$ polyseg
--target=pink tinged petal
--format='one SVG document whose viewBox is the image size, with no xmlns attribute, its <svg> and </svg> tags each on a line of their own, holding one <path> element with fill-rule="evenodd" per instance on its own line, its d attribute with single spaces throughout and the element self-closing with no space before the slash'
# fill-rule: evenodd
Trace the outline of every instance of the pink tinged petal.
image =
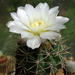
<svg viewBox="0 0 75 75">
<path fill-rule="evenodd" d="M 57 17 L 56 18 L 56 19 L 54 23 L 57 24 L 63 24 L 69 21 L 69 18 L 60 16 L 59 16 Z"/>
<path fill-rule="evenodd" d="M 6 24 L 9 29 L 10 27 L 15 25 L 13 21 L 10 21 Z"/>
<path fill-rule="evenodd" d="M 66 29 L 65 25 L 57 24 L 55 25 L 53 25 L 45 29 L 46 30 L 58 31 L 59 30 Z"/>
<path fill-rule="evenodd" d="M 24 9 L 26 12 L 29 18 L 30 22 L 34 21 L 33 20 L 33 15 L 34 7 L 32 5 L 28 4 L 26 4 L 24 8 Z"/>
<path fill-rule="evenodd" d="M 27 46 L 33 49 L 38 48 L 40 46 L 41 42 L 41 40 L 39 36 L 34 36 L 34 37 L 27 40 Z"/>
<path fill-rule="evenodd" d="M 18 7 L 17 14 L 22 23 L 26 25 L 29 25 L 29 21 L 26 11 L 25 13 L 25 9 L 24 11 L 23 9 Z"/>
<path fill-rule="evenodd" d="M 45 32 L 40 34 L 40 37 L 44 39 L 50 39 L 48 40 L 55 39 L 60 39 L 61 37 L 62 36 L 58 33 L 54 32 L 49 31 L 51 32 Z"/>
<path fill-rule="evenodd" d="M 24 31 L 26 32 L 21 33 L 21 37 L 24 38 L 33 38 L 34 34 L 33 34 L 29 32 Z"/>
<path fill-rule="evenodd" d="M 16 13 L 15 12 L 11 12 L 13 13 L 10 13 L 13 19 L 15 20 L 19 20 L 19 19 Z"/>
<path fill-rule="evenodd" d="M 54 22 L 54 19 L 55 21 L 57 14 L 58 16 L 59 9 L 58 11 L 59 6 L 52 8 L 49 10 L 49 20 L 50 22 Z"/>
</svg>

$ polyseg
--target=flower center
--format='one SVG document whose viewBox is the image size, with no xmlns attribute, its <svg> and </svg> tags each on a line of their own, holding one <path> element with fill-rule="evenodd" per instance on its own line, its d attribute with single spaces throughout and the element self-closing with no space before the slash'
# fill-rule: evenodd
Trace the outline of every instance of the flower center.
<svg viewBox="0 0 75 75">
<path fill-rule="evenodd" d="M 33 23 L 30 25 L 34 28 L 36 28 L 45 24 L 44 23 L 43 21 L 37 21 Z"/>
</svg>

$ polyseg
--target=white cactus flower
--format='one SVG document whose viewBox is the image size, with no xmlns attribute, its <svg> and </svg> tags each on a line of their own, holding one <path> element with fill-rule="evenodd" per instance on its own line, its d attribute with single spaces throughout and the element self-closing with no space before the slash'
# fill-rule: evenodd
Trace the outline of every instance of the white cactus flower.
<svg viewBox="0 0 75 75">
<path fill-rule="evenodd" d="M 47 3 L 40 3 L 34 8 L 32 5 L 28 4 L 27 4 L 23 7 L 21 6 L 17 8 L 17 12 L 16 13 L 14 12 L 11 13 L 11 15 L 14 20 L 15 21 L 9 21 L 7 24 L 8 28 L 10 28 L 10 30 L 8 31 L 15 33 L 21 34 L 21 38 L 26 39 L 26 42 L 27 46 L 33 49 L 37 48 L 41 45 L 42 41 L 43 41 L 47 39 L 49 40 L 54 39 L 58 39 L 62 36 L 56 31 L 60 31 L 61 29 L 65 29 L 66 27 L 62 24 L 66 23 L 69 19 L 67 17 L 57 16 L 59 11 L 58 9 L 59 7 L 57 6 L 53 8 L 49 9 L 49 7 Z"/>
</svg>

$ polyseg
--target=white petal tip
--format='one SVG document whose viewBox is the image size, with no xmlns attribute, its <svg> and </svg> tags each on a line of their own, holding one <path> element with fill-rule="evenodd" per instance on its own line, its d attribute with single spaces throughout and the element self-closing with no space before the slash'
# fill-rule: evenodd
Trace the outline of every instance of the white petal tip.
<svg viewBox="0 0 75 75">
<path fill-rule="evenodd" d="M 39 36 L 34 36 L 34 37 L 27 40 L 27 46 L 33 49 L 38 48 L 39 48 L 40 44 L 41 44 L 41 40 Z"/>
<path fill-rule="evenodd" d="M 55 6 L 54 8 L 59 9 L 59 6 Z"/>
<path fill-rule="evenodd" d="M 10 21 L 5 25 L 9 28 L 13 25 L 15 24 L 11 21 Z"/>
<path fill-rule="evenodd" d="M 69 20 L 69 18 L 65 18 L 67 19 L 68 22 Z"/>
</svg>

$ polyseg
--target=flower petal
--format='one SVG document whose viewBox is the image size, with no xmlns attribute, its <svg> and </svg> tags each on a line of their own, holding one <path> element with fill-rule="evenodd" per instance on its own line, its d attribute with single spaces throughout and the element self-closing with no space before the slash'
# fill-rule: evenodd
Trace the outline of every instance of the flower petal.
<svg viewBox="0 0 75 75">
<path fill-rule="evenodd" d="M 21 33 L 21 37 L 24 38 L 33 38 L 34 34 L 33 34 L 29 32 L 25 31 L 26 32 Z"/>
<path fill-rule="evenodd" d="M 26 4 L 24 8 L 24 9 L 26 12 L 29 18 L 30 22 L 33 22 L 33 15 L 34 7 L 32 5 L 28 4 Z"/>
<path fill-rule="evenodd" d="M 19 21 L 13 21 L 16 26 L 22 29 L 27 30 L 29 31 L 28 27 L 23 24 Z"/>
<path fill-rule="evenodd" d="M 29 25 L 29 20 L 27 14 L 23 9 L 18 7 L 17 14 L 22 23 L 26 24 L 24 25 Z"/>
<path fill-rule="evenodd" d="M 45 29 L 46 30 L 58 31 L 62 29 L 65 29 L 66 28 L 65 25 L 57 24 L 55 25 L 53 25 Z"/>
<path fill-rule="evenodd" d="M 41 42 L 41 40 L 39 36 L 34 36 L 34 37 L 27 40 L 27 46 L 33 49 L 38 48 L 40 46 Z"/>
<path fill-rule="evenodd" d="M 40 3 L 36 6 L 39 6 L 42 10 L 42 8 L 45 9 L 49 10 L 49 7 L 47 3 Z"/>
<path fill-rule="evenodd" d="M 55 20 L 57 15 L 59 11 L 58 10 L 59 6 L 57 6 L 55 7 L 50 9 L 49 12 L 49 17 L 50 15 L 49 20 L 50 22 L 54 22 L 54 20 Z"/>
<path fill-rule="evenodd" d="M 15 33 L 22 34 L 20 33 L 24 32 L 24 30 L 20 28 L 19 28 L 16 26 L 11 26 L 9 31 Z"/>
<path fill-rule="evenodd" d="M 56 18 L 56 19 L 54 23 L 57 24 L 63 24 L 69 21 L 69 18 L 60 16 L 59 16 L 57 17 Z"/>
<path fill-rule="evenodd" d="M 10 30 L 8 31 L 15 33 L 21 34 L 23 32 L 28 28 L 24 27 L 23 26 L 21 23 L 14 21 L 10 21 L 6 24 L 9 29 L 10 27 Z M 15 25 L 15 23 L 16 23 L 16 24 Z"/>
<path fill-rule="evenodd" d="M 10 13 L 13 19 L 15 20 L 19 20 L 19 19 L 16 13 L 15 12 L 11 12 L 13 13 Z"/>
<path fill-rule="evenodd" d="M 51 32 L 44 32 L 40 34 L 40 37 L 44 39 L 50 39 L 48 40 L 54 39 L 58 39 L 62 36 L 58 33 L 54 32 L 49 31 Z"/>
<path fill-rule="evenodd" d="M 39 21 L 37 20 L 41 20 L 41 11 L 39 6 L 37 5 L 34 10 L 33 15 L 33 19 Z"/>
<path fill-rule="evenodd" d="M 45 21 L 48 19 L 48 15 L 49 7 L 47 3 L 39 3 L 35 8 L 35 13 L 34 11 L 35 15 L 36 18 L 41 19 Z M 37 16 L 38 17 L 36 17 L 36 16 Z"/>
<path fill-rule="evenodd" d="M 42 19 L 42 21 L 43 19 L 46 23 L 49 17 L 49 7 L 47 3 L 45 3 L 43 4 L 42 5 L 40 4 L 41 11 Z"/>
<path fill-rule="evenodd" d="M 10 21 L 6 24 L 8 28 L 9 28 L 14 25 L 16 25 L 12 22 L 14 21 Z"/>
</svg>

